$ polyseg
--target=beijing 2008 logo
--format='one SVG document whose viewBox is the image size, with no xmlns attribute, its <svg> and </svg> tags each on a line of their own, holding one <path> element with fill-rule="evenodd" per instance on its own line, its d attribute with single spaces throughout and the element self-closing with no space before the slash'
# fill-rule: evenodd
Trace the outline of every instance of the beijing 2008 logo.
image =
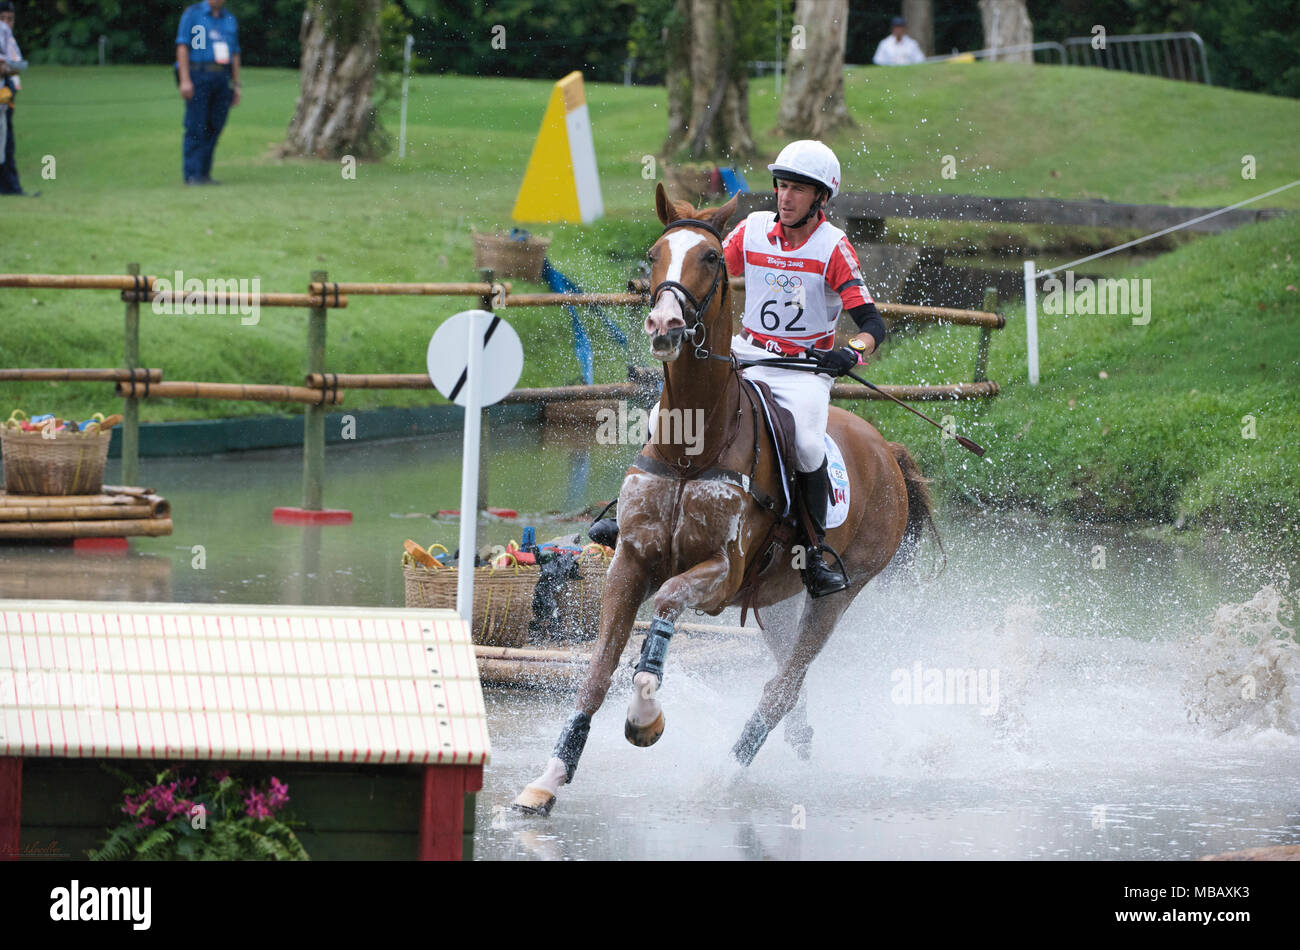
<svg viewBox="0 0 1300 950">
<path fill-rule="evenodd" d="M 765 280 L 769 287 L 775 288 L 787 293 L 793 293 L 802 286 L 802 279 L 797 275 L 768 272 L 765 276 Z"/>
</svg>

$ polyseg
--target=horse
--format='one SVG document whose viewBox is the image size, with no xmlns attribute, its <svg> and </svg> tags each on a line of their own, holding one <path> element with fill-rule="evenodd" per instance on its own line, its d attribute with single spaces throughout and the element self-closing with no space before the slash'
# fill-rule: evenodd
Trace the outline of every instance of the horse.
<svg viewBox="0 0 1300 950">
<path fill-rule="evenodd" d="M 575 705 L 543 772 L 513 802 L 516 811 L 549 816 L 560 787 L 571 782 L 594 715 L 602 705 L 641 604 L 653 594 L 654 612 L 638 665 L 624 733 L 635 746 L 651 747 L 664 732 L 666 720 L 658 695 L 673 625 L 686 607 L 717 616 L 727 606 L 752 607 L 778 664 L 731 754 L 748 767 L 772 729 L 790 713 L 784 734 L 801 758 L 808 758 L 812 734 L 804 714 L 803 687 L 806 671 L 857 594 L 890 563 L 904 541 L 915 544 L 927 523 L 934 530 L 928 484 L 905 446 L 886 441 L 870 422 L 831 406 L 826 430 L 840 447 L 850 481 L 848 514 L 843 523 L 827 532 L 826 541 L 841 557 L 852 583 L 845 591 L 814 599 L 805 594 L 797 625 L 791 632 L 763 622 L 757 610 L 791 600 L 803 591 L 800 539 L 781 518 L 782 474 L 761 411 L 740 379 L 741 369 L 731 357 L 732 319 L 722 235 L 738 204 L 735 197 L 720 207 L 696 210 L 686 201 L 670 201 L 661 183 L 656 190 L 656 211 L 665 231 L 646 253 L 651 265 L 651 309 L 644 323 L 653 356 L 665 364 L 658 425 L 626 475 L 618 497 L 619 535 L 606 578 L 597 641 Z M 668 421 L 688 412 L 704 422 L 689 445 Z"/>
</svg>

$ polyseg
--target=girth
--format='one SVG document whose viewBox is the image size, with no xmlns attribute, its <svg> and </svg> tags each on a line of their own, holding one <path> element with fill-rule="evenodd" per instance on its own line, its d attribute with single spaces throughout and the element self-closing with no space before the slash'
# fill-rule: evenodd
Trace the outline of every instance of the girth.
<svg viewBox="0 0 1300 950">
<path fill-rule="evenodd" d="M 731 470 L 714 467 L 695 473 L 684 474 L 672 466 L 642 454 L 637 454 L 632 466 L 659 477 L 671 478 L 682 481 L 718 481 L 738 487 L 750 495 L 759 505 L 780 517 L 782 507 L 778 502 L 756 485 L 750 476 Z"/>
</svg>

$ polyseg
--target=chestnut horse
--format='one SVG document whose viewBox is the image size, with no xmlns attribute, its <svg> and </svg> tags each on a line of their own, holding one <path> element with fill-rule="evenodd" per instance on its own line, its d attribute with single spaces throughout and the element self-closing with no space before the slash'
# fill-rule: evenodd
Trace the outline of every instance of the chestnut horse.
<svg viewBox="0 0 1300 950">
<path fill-rule="evenodd" d="M 686 607 L 716 615 L 731 604 L 760 608 L 786 601 L 802 592 L 800 536 L 773 530 L 779 519 L 772 500 L 784 498 L 780 470 L 761 416 L 741 387 L 740 370 L 731 357 L 732 322 L 721 236 L 736 207 L 735 197 L 720 208 L 694 211 L 687 202 L 670 202 L 659 184 L 655 204 L 665 232 L 651 248 L 651 311 L 644 322 L 654 356 L 666 364 L 658 427 L 626 475 L 618 500 L 619 536 L 605 584 L 599 635 L 577 703 L 542 774 L 522 791 L 513 805 L 528 814 L 549 814 L 560 786 L 571 781 L 594 715 L 601 706 L 641 604 L 653 593 L 655 613 L 643 648 L 625 726 L 627 739 L 640 747 L 653 744 L 664 731 L 665 718 L 658 696 L 672 626 Z M 850 507 L 844 523 L 828 531 L 826 541 L 842 555 L 852 585 L 845 591 L 816 599 L 805 596 L 796 631 L 782 631 L 768 621 L 763 633 L 779 664 L 732 753 L 748 766 L 771 730 L 794 709 L 785 737 L 805 759 L 811 735 L 800 699 L 806 671 L 857 594 L 891 561 L 905 536 L 912 542 L 930 518 L 930 501 L 924 478 L 904 446 L 887 442 L 870 423 L 850 413 L 831 406 L 827 430 L 840 447 L 850 479 Z M 703 448 L 696 437 L 689 446 L 666 421 L 686 411 L 703 420 Z"/>
</svg>

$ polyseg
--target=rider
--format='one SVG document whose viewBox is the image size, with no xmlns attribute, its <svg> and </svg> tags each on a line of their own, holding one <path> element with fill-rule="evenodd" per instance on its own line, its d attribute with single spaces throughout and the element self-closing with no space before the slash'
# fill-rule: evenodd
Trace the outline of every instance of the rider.
<svg viewBox="0 0 1300 950">
<path fill-rule="evenodd" d="M 745 277 L 746 301 L 741 333 L 732 339 L 732 353 L 739 361 L 794 357 L 815 358 L 823 367 L 816 374 L 772 365 L 747 367 L 746 376 L 768 383 L 777 402 L 791 412 L 795 422 L 795 479 L 801 490 L 815 535 L 809 539 L 804 580 L 811 596 L 818 597 L 844 590 L 850 584 L 843 571 L 826 564 L 822 558 L 830 486 L 824 442 L 833 377 L 851 371 L 885 339 L 886 328 L 864 283 L 858 259 L 845 233 L 828 222 L 822 207 L 839 193 L 840 165 L 832 150 L 820 141 L 802 140 L 787 144 L 770 168 L 778 212 L 754 211 L 724 239 L 724 249 L 730 275 Z M 834 349 L 835 330 L 841 311 L 846 309 L 859 331 L 844 348 Z"/>
<path fill-rule="evenodd" d="M 820 597 L 846 589 L 850 584 L 843 571 L 826 564 L 822 557 L 830 488 L 824 442 L 833 377 L 849 372 L 882 343 L 887 331 L 864 283 L 856 255 L 844 232 L 830 224 L 822 208 L 840 189 L 840 164 L 831 149 L 819 141 L 801 140 L 788 144 L 768 168 L 772 172 L 778 212 L 754 211 L 725 237 L 723 244 L 729 274 L 745 277 L 746 301 L 741 333 L 732 339 L 732 354 L 740 361 L 797 357 L 814 359 L 822 365 L 817 374 L 773 365 L 746 367 L 745 376 L 768 383 L 777 402 L 791 412 L 795 422 L 795 479 L 802 493 L 815 535 L 809 538 L 803 578 L 811 597 Z M 859 331 L 844 348 L 833 348 L 836 325 L 841 311 L 847 309 Z M 618 534 L 615 520 L 598 520 L 589 535 L 595 540 L 611 545 Z"/>
</svg>

